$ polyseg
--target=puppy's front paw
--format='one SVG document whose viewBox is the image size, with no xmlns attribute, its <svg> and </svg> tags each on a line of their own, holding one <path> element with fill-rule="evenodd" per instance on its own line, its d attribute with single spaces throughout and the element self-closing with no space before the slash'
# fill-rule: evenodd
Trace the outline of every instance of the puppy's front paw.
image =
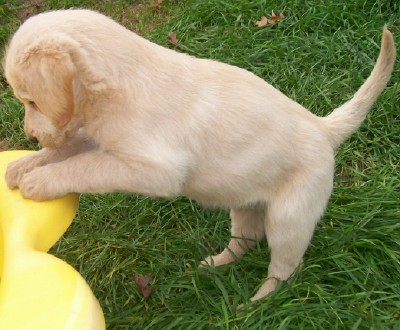
<svg viewBox="0 0 400 330">
<path fill-rule="evenodd" d="M 25 157 L 20 159 L 9 164 L 6 171 L 5 178 L 7 185 L 10 189 L 13 189 L 19 186 L 21 180 L 25 173 L 30 172 L 33 168 L 33 164 L 26 161 Z"/>
<path fill-rule="evenodd" d="M 47 169 L 48 165 L 43 167 L 39 167 L 23 175 L 22 179 L 20 180 L 19 187 L 21 193 L 24 198 L 31 199 L 37 201 L 41 201 L 50 200 L 58 198 L 67 194 L 67 193 L 62 191 L 61 185 L 56 185 L 52 179 L 52 176 Z"/>
<path fill-rule="evenodd" d="M 7 168 L 5 176 L 6 182 L 9 188 L 12 189 L 19 187 L 20 183 L 22 179 L 25 174 L 40 166 L 42 166 L 50 162 L 53 155 L 52 151 L 45 149 L 27 155 L 15 161 L 10 163 Z"/>
</svg>

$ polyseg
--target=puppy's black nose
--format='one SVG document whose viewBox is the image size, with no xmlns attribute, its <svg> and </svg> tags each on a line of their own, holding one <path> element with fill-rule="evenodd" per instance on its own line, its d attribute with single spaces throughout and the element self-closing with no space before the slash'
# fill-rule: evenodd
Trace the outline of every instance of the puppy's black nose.
<svg viewBox="0 0 400 330">
<path fill-rule="evenodd" d="M 39 143 L 38 139 L 35 137 L 29 137 L 28 139 L 31 143 L 35 143 L 35 144 Z"/>
</svg>

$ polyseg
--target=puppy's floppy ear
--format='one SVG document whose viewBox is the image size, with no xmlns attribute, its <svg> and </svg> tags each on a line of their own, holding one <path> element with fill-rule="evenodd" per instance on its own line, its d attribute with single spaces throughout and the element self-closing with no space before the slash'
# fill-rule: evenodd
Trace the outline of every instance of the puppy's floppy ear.
<svg viewBox="0 0 400 330">
<path fill-rule="evenodd" d="M 68 42 L 63 41 L 63 37 L 57 36 L 57 38 L 51 37 L 44 38 L 30 47 L 22 56 L 21 61 L 24 68 L 24 78 L 26 87 L 28 92 L 32 97 L 38 108 L 43 114 L 49 118 L 55 127 L 60 128 L 64 127 L 70 120 L 74 113 L 74 97 L 73 84 L 77 71 L 72 59 L 70 50 L 72 45 Z"/>
</svg>

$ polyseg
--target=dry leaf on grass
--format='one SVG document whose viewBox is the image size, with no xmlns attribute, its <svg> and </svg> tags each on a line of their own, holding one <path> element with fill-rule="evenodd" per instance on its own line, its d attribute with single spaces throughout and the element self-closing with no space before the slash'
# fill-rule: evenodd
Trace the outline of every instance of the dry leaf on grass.
<svg viewBox="0 0 400 330">
<path fill-rule="evenodd" d="M 142 276 L 138 274 L 135 274 L 134 276 L 134 280 L 144 297 L 145 298 L 149 297 L 152 293 L 153 292 L 153 288 L 149 287 L 148 285 L 152 279 L 150 275 L 146 275 Z"/>
<path fill-rule="evenodd" d="M 255 24 L 259 27 L 262 27 L 268 24 L 268 19 L 264 16 L 262 16 L 261 20 L 256 22 Z"/>
<path fill-rule="evenodd" d="M 262 27 L 269 24 L 272 25 L 280 21 L 285 17 L 283 14 L 283 12 L 280 12 L 278 16 L 275 14 L 273 10 L 270 18 L 266 18 L 265 16 L 262 17 L 260 21 L 258 21 L 255 23 L 258 27 Z"/>
<path fill-rule="evenodd" d="M 275 15 L 274 11 L 272 9 L 272 14 L 271 18 L 268 19 L 268 23 L 270 24 L 274 24 L 280 21 L 285 17 L 281 11 L 279 14 L 279 16 Z"/>
<path fill-rule="evenodd" d="M 170 38 L 168 42 L 176 46 L 178 43 L 178 41 L 176 33 L 172 32 L 169 32 L 168 35 L 169 39 Z"/>
</svg>

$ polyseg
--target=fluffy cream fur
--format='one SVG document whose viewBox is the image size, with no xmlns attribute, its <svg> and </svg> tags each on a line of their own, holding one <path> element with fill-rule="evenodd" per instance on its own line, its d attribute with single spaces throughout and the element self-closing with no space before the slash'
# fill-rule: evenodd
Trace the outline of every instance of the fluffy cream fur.
<svg viewBox="0 0 400 330">
<path fill-rule="evenodd" d="M 324 118 L 317 117 L 264 81 L 248 71 L 215 61 L 195 58 L 161 47 L 142 38 L 101 14 L 86 10 L 64 10 L 37 15 L 27 20 L 14 35 L 7 50 L 4 65 L 7 78 L 17 96 L 25 105 L 25 130 L 28 137 L 37 139 L 44 148 L 10 165 L 5 177 L 10 188 L 19 187 L 24 197 L 40 201 L 55 198 L 72 192 L 87 193 L 101 193 L 119 191 L 166 197 L 184 194 L 204 204 L 231 208 L 232 238 L 228 246 L 220 255 L 206 258 L 203 264 L 223 265 L 234 260 L 255 245 L 255 240 L 267 239 L 271 253 L 267 280 L 252 299 L 260 299 L 273 290 L 278 280 L 287 280 L 301 262 L 316 225 L 324 211 L 332 189 L 335 149 L 356 130 L 389 80 L 395 59 L 395 46 L 390 32 L 384 27 L 381 50 L 377 63 L 370 76 L 351 100 Z"/>
</svg>

